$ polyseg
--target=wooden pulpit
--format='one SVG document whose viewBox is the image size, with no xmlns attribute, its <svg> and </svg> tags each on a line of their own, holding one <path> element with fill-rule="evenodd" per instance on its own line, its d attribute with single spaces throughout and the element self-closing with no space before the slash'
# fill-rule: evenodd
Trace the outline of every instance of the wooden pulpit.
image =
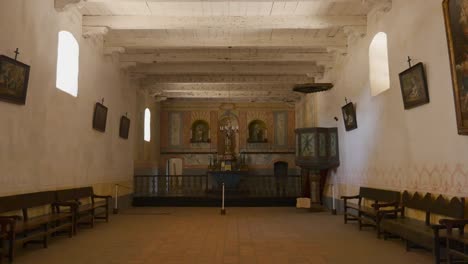
<svg viewBox="0 0 468 264">
<path fill-rule="evenodd" d="M 340 163 L 339 158 L 338 135 L 337 128 L 322 128 L 317 127 L 313 128 L 300 128 L 295 130 L 296 134 L 296 165 L 301 167 L 302 183 L 302 193 L 303 197 L 311 197 L 311 204 L 318 204 L 323 205 L 323 194 L 326 181 L 329 170 L 338 167 Z"/>
</svg>

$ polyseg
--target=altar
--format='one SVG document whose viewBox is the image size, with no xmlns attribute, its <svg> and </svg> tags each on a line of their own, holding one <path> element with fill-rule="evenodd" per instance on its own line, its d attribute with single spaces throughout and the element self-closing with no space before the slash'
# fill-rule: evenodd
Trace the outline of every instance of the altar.
<svg viewBox="0 0 468 264">
<path fill-rule="evenodd" d="M 213 179 L 215 184 L 213 187 L 216 189 L 220 189 L 221 188 L 223 183 L 225 184 L 225 189 L 228 190 L 239 190 L 239 185 L 243 177 L 246 177 L 248 174 L 248 170 L 241 170 L 237 171 L 208 171 L 208 173 L 209 177 Z"/>
<path fill-rule="evenodd" d="M 224 182 L 225 189 L 231 191 L 238 191 L 243 178 L 248 175 L 248 168 L 245 161 L 245 154 L 237 154 L 235 151 L 235 135 L 238 133 L 239 129 L 237 122 L 233 124 L 232 116 L 228 115 L 221 123 L 220 127 L 220 131 L 224 139 L 224 151 L 222 155 L 218 156 L 210 157 L 210 161 L 207 174 L 211 183 L 210 185 L 213 190 L 220 190 Z"/>
</svg>

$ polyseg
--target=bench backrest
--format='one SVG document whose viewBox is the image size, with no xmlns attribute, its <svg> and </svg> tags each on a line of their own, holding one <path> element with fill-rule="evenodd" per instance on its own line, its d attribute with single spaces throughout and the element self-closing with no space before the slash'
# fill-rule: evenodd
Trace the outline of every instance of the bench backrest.
<svg viewBox="0 0 468 264">
<path fill-rule="evenodd" d="M 81 188 L 77 188 L 76 190 L 76 193 L 77 197 L 82 198 L 92 197 L 94 195 L 93 188 L 91 187 L 85 187 Z"/>
<path fill-rule="evenodd" d="M 412 195 L 405 191 L 402 196 L 402 206 L 410 209 L 422 211 L 426 213 L 426 224 L 429 225 L 430 223 L 430 215 L 435 214 L 452 218 L 463 219 L 464 215 L 465 199 L 456 197 L 452 198 L 450 201 L 441 195 L 439 195 L 435 200 L 432 195 L 428 193 L 423 197 L 417 192 Z"/>
<path fill-rule="evenodd" d="M 400 192 L 396 191 L 387 190 L 364 187 L 360 187 L 359 196 L 365 199 L 381 202 L 391 203 L 392 202 L 400 202 Z"/>
<path fill-rule="evenodd" d="M 462 219 L 464 218 L 464 214 L 465 200 L 464 198 L 453 197 L 450 201 L 442 196 L 443 195 L 439 195 L 435 201 L 434 201 L 430 210 L 431 213 L 434 214 L 451 217 L 451 218 Z"/>
<path fill-rule="evenodd" d="M 412 196 L 408 191 L 404 191 L 402 197 L 402 206 L 404 207 L 422 211 L 426 212 L 429 211 L 432 206 L 434 201 L 432 196 L 429 192 L 423 198 L 422 195 L 417 192 L 415 192 Z"/>
<path fill-rule="evenodd" d="M 83 188 L 78 188 L 61 190 L 57 191 L 56 194 L 57 201 L 62 201 L 62 202 L 66 201 L 77 200 L 84 198 L 87 198 L 93 196 L 93 188 L 91 187 L 81 187 Z"/>
<path fill-rule="evenodd" d="M 37 207 L 51 204 L 55 202 L 55 191 L 46 191 L 44 192 L 40 192 L 24 194 L 14 195 L 10 196 L 0 197 L 0 213 L 3 213 Z"/>
</svg>

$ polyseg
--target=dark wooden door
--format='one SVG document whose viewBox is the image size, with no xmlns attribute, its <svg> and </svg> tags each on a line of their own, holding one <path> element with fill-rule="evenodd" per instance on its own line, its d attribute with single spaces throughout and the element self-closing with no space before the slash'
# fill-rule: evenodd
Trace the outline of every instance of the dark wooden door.
<svg viewBox="0 0 468 264">
<path fill-rule="evenodd" d="M 287 183 L 288 177 L 287 179 L 288 173 L 288 163 L 283 161 L 279 161 L 274 163 L 274 174 L 276 181 L 276 187 L 277 195 L 281 197 L 282 196 L 287 196 L 288 193 L 287 188 Z"/>
</svg>

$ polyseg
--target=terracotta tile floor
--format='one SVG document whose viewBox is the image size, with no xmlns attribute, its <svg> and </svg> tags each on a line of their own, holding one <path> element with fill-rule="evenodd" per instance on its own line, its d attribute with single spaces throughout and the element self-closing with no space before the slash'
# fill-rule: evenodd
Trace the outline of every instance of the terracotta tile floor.
<svg viewBox="0 0 468 264">
<path fill-rule="evenodd" d="M 77 236 L 70 239 L 65 237 L 51 239 L 48 249 L 42 249 L 36 245 L 31 245 L 25 250 L 19 249 L 15 263 L 19 264 L 28 263 L 66 264 L 117 263 L 141 264 L 162 263 L 172 264 L 181 263 L 283 263 L 291 264 L 308 263 L 314 264 L 331 263 L 376 263 L 380 264 L 391 263 L 432 263 L 432 258 L 429 252 L 417 250 L 413 252 L 406 252 L 403 242 L 397 240 L 385 241 L 376 239 L 374 232 L 369 230 L 359 231 L 355 224 L 343 225 L 342 216 L 333 216 L 328 213 L 312 213 L 293 208 L 228 208 L 228 215 L 220 216 L 218 208 L 135 208 L 126 210 L 111 218 L 110 223 L 98 223 L 94 229 L 82 228 Z"/>
</svg>

